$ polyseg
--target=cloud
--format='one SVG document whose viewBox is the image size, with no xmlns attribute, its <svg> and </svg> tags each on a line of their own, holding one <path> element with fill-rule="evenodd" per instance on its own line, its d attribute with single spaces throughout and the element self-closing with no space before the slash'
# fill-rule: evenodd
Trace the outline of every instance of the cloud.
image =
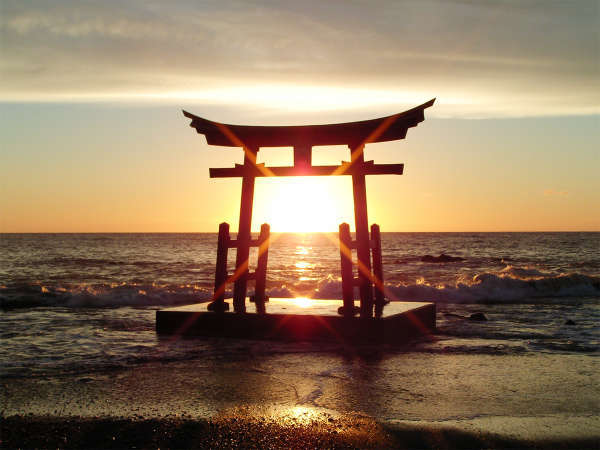
<svg viewBox="0 0 600 450">
<path fill-rule="evenodd" d="M 555 2 L 383 1 L 279 1 L 268 1 L 88 2 L 3 1 L 0 25 L 2 47 L 0 100 L 19 101 L 91 99 L 134 99 L 140 96 L 163 96 L 168 92 L 191 93 L 199 98 L 227 88 L 276 85 L 386 92 L 393 98 L 423 92 L 423 100 L 438 95 L 443 115 L 475 117 L 537 115 L 585 114 L 599 113 L 600 91 L 598 57 L 597 2 Z"/>
</svg>

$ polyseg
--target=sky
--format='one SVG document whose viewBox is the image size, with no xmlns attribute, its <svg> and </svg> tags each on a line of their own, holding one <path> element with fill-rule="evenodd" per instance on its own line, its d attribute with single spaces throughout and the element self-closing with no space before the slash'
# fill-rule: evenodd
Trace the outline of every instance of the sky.
<svg viewBox="0 0 600 450">
<path fill-rule="evenodd" d="M 366 146 L 365 157 L 379 163 L 405 163 L 404 176 L 367 176 L 370 223 L 378 222 L 384 231 L 600 231 L 600 17 L 598 1 L 376 1 L 53 1 L 2 1 L 0 12 L 0 232 L 213 232 L 225 220 L 236 230 L 241 182 L 236 179 L 208 179 L 208 167 L 229 167 L 243 159 L 240 149 L 208 146 L 181 113 L 182 108 L 210 120 L 242 124 L 311 124 L 363 120 L 396 113 L 436 98 L 423 123 L 410 129 L 405 140 Z M 252 228 L 270 222 L 273 231 L 334 231 L 343 220 L 354 225 L 350 177 L 258 179 Z M 347 148 L 315 148 L 313 163 L 336 164 L 350 156 Z M 262 149 L 258 159 L 273 165 L 291 165 L 292 149 Z"/>
</svg>

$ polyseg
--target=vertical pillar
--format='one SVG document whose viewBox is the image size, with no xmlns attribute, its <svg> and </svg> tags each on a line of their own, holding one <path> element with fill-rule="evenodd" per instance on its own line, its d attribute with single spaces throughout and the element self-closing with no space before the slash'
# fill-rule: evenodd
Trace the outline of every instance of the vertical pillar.
<svg viewBox="0 0 600 450">
<path fill-rule="evenodd" d="M 213 300 L 207 307 L 209 311 L 222 312 L 229 310 L 229 304 L 224 301 L 227 276 L 227 268 L 228 252 L 230 236 L 228 223 L 220 223 L 219 228 L 217 255 Z"/>
<path fill-rule="evenodd" d="M 354 287 L 354 280 L 352 262 L 352 245 L 351 241 L 350 228 L 346 222 L 339 225 L 339 239 L 341 266 L 342 284 L 343 307 L 338 310 L 343 316 L 349 318 L 354 316 L 354 295 L 353 291 Z"/>
<path fill-rule="evenodd" d="M 236 271 L 235 277 L 233 298 L 234 310 L 237 313 L 246 313 L 246 308 L 245 302 L 246 298 L 249 260 L 249 253 L 251 233 L 251 227 L 254 187 L 255 183 L 255 174 L 256 156 L 258 149 L 244 147 L 244 175 L 242 181 L 242 187 L 239 224 L 237 238 Z"/>
<path fill-rule="evenodd" d="M 372 285 L 370 279 L 371 275 L 370 248 L 368 222 L 366 190 L 366 182 L 365 175 L 362 169 L 364 162 L 364 145 L 360 145 L 355 147 L 350 147 L 352 154 L 352 176 L 354 203 L 357 250 L 357 257 L 360 298 L 360 312 L 361 318 L 368 318 L 372 317 L 373 309 L 373 294 Z"/>
<path fill-rule="evenodd" d="M 373 224 L 371 227 L 371 239 L 373 243 L 372 253 L 374 282 L 375 286 L 375 317 L 381 317 L 385 303 L 384 285 L 382 261 L 382 254 L 380 230 L 379 225 Z"/>
<path fill-rule="evenodd" d="M 266 278 L 268 257 L 268 253 L 270 242 L 270 226 L 265 223 L 261 225 L 261 229 L 259 237 L 258 258 L 256 271 L 255 294 L 254 300 L 256 307 L 256 311 L 262 315 L 266 312 L 265 304 L 266 298 L 265 299 Z"/>
<path fill-rule="evenodd" d="M 299 142 L 294 145 L 293 156 L 294 154 L 294 167 L 299 170 L 306 170 L 310 168 L 312 163 L 312 146 L 308 143 L 303 142 Z"/>
</svg>

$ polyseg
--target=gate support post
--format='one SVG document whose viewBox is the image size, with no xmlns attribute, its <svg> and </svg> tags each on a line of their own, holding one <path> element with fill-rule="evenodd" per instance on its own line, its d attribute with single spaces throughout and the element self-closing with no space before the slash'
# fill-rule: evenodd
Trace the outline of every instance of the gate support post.
<svg viewBox="0 0 600 450">
<path fill-rule="evenodd" d="M 371 227 L 372 253 L 373 265 L 373 270 L 375 293 L 375 317 L 379 318 L 382 315 L 383 309 L 386 303 L 385 298 L 382 259 L 382 254 L 380 230 L 380 226 L 374 223 Z"/>
<path fill-rule="evenodd" d="M 366 178 L 362 168 L 364 165 L 364 143 L 354 147 L 350 147 L 351 151 L 351 163 L 353 167 L 352 177 L 355 217 L 357 255 L 358 275 L 360 295 L 360 314 L 361 318 L 370 318 L 373 314 L 373 292 L 371 280 L 371 263 L 367 208 L 366 185 Z"/>
<path fill-rule="evenodd" d="M 354 282 L 352 262 L 352 242 L 350 232 L 350 226 L 346 223 L 339 224 L 339 239 L 341 266 L 342 288 L 343 306 L 337 310 L 338 312 L 345 317 L 349 318 L 353 317 L 355 313 L 354 300 Z"/>
<path fill-rule="evenodd" d="M 258 241 L 259 244 L 258 249 L 258 258 L 257 267 L 255 273 L 256 280 L 255 285 L 255 293 L 254 300 L 256 307 L 256 311 L 260 314 L 264 314 L 266 311 L 265 304 L 266 298 L 265 294 L 268 253 L 270 242 L 270 226 L 265 223 L 261 225 L 261 229 Z"/>
<path fill-rule="evenodd" d="M 227 267 L 229 243 L 230 239 L 229 228 L 229 223 L 220 223 L 219 228 L 217 254 L 213 300 L 207 307 L 209 311 L 220 312 L 229 311 L 229 304 L 224 301 L 227 276 Z"/>
<path fill-rule="evenodd" d="M 237 239 L 236 267 L 233 299 L 234 311 L 237 313 L 246 313 L 246 308 L 245 302 L 246 298 L 249 263 L 249 251 L 251 235 L 251 227 L 253 200 L 255 180 L 255 170 L 257 149 L 244 147 L 244 173 L 242 181 L 242 187 L 239 224 Z"/>
</svg>

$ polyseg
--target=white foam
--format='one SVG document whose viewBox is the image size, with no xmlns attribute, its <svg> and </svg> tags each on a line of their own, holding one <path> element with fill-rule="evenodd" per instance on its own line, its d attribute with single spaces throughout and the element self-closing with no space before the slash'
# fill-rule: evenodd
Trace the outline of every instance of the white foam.
<svg viewBox="0 0 600 450">
<path fill-rule="evenodd" d="M 386 295 L 389 300 L 469 303 L 502 302 L 538 302 L 542 299 L 562 299 L 588 297 L 600 298 L 600 278 L 576 273 L 569 274 L 547 275 L 536 269 L 521 269 L 509 266 L 497 273 L 484 272 L 469 279 L 460 278 L 453 284 L 432 283 L 422 278 L 413 283 L 386 284 Z M 7 309 L 16 308 L 61 306 L 66 307 L 118 307 L 129 306 L 138 307 L 179 305 L 206 301 L 212 297 L 212 289 L 193 285 L 144 285 L 123 283 L 118 285 L 104 286 L 53 287 L 36 284 L 26 284 L 0 287 L 0 307 Z M 342 285 L 340 279 L 331 274 L 317 282 L 310 296 L 314 298 L 342 298 Z M 268 287 L 267 294 L 272 297 L 296 297 L 299 291 L 292 284 Z M 231 291 L 226 291 L 226 297 L 231 297 Z M 355 299 L 359 290 L 355 287 Z"/>
</svg>

